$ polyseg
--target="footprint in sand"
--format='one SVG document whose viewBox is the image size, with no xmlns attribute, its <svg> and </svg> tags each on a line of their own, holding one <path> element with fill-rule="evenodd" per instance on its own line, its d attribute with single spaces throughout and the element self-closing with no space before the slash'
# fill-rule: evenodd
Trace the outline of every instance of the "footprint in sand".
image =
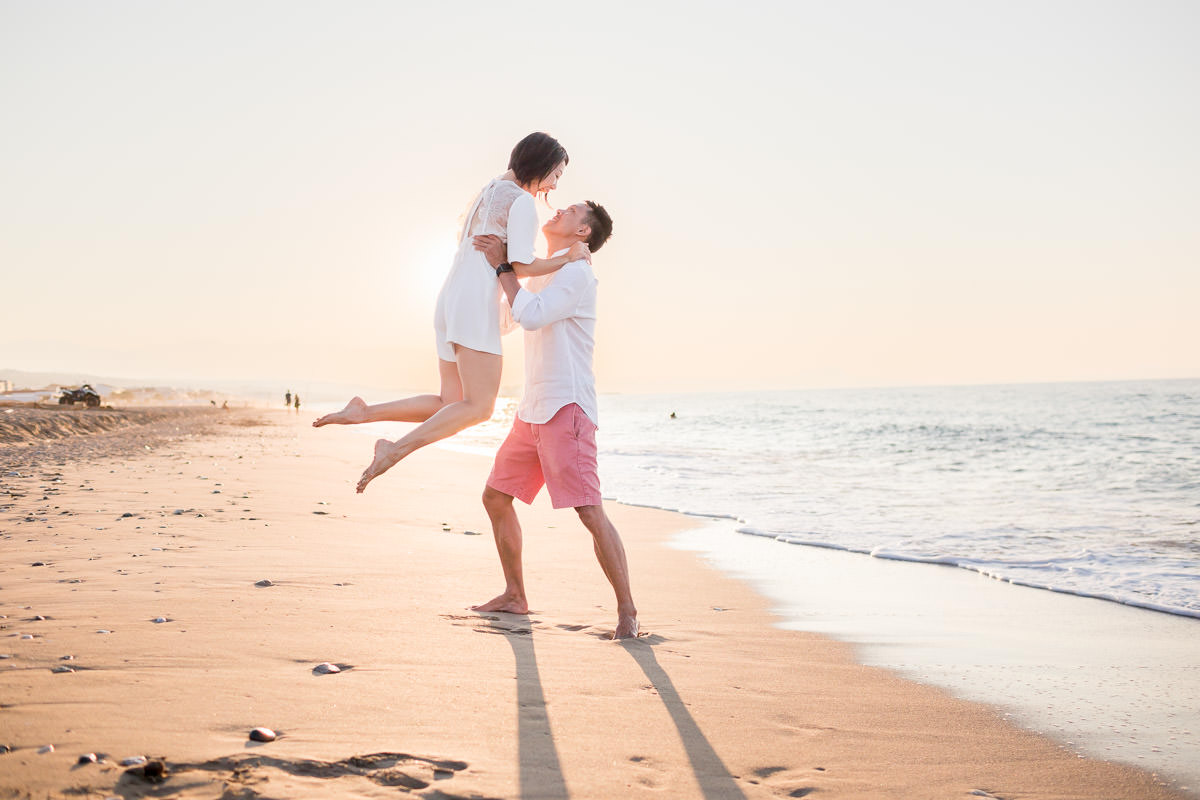
<svg viewBox="0 0 1200 800">
<path fill-rule="evenodd" d="M 772 790 L 777 796 L 791 798 L 802 798 L 818 791 L 817 787 L 812 785 L 812 775 L 786 766 L 768 766 L 755 769 L 750 772 L 753 777 L 744 778 L 746 782 L 755 785 L 761 785 Z M 824 768 L 817 768 L 817 772 L 824 772 Z"/>
<path fill-rule="evenodd" d="M 468 768 L 467 762 L 388 752 L 349 757 L 338 761 L 328 762 L 311 759 L 291 759 L 260 754 L 230 756 L 197 763 L 172 763 L 164 765 L 164 770 L 178 778 L 189 772 L 187 783 L 197 786 L 207 783 L 226 792 L 224 796 L 259 797 L 249 786 L 269 782 L 284 775 L 290 776 L 290 785 L 302 784 L 312 796 L 345 796 L 349 794 L 374 795 L 371 785 L 399 789 L 406 792 L 424 790 L 434 782 L 453 778 Z M 116 788 L 134 788 L 141 776 L 123 777 Z M 233 794 L 228 791 L 232 785 L 244 787 L 246 791 Z M 447 797 L 451 796 L 434 790 L 425 797 Z M 206 782 L 203 772 L 212 775 Z"/>
</svg>

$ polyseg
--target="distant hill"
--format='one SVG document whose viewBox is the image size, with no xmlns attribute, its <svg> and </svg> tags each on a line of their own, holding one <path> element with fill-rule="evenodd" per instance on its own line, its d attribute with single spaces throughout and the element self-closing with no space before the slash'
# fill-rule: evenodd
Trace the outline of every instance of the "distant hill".
<svg viewBox="0 0 1200 800">
<path fill-rule="evenodd" d="M 166 397 L 174 393 L 210 392 L 233 397 L 260 399 L 273 403 L 281 403 L 284 391 L 299 391 L 306 403 L 344 401 L 355 395 L 364 396 L 371 402 L 402 397 L 417 393 L 410 389 L 359 386 L 298 380 L 289 384 L 277 381 L 142 378 L 116 377 L 84 373 L 36 372 L 0 368 L 0 380 L 10 380 L 15 390 L 29 389 L 34 390 L 52 386 L 77 386 L 86 382 L 99 389 L 103 387 L 115 389 L 154 389 Z"/>
</svg>

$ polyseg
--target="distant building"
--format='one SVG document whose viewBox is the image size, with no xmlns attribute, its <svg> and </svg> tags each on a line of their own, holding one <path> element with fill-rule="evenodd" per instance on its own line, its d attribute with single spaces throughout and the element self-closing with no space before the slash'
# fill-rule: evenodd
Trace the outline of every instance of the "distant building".
<svg viewBox="0 0 1200 800">
<path fill-rule="evenodd" d="M 0 391 L 5 393 L 13 391 L 13 382 L 6 380 L 0 380 Z"/>
</svg>

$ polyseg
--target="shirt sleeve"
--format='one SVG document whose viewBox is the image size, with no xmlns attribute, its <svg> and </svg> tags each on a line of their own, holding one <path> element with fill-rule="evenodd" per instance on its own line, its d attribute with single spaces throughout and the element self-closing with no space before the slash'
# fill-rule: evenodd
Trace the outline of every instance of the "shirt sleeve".
<svg viewBox="0 0 1200 800">
<path fill-rule="evenodd" d="M 535 260 L 534 249 L 538 229 L 536 208 L 533 196 L 523 191 L 514 201 L 509 210 L 507 224 L 507 258 L 509 262 L 528 264 Z"/>
<path fill-rule="evenodd" d="M 581 300 L 594 281 L 585 262 L 571 262 L 561 268 L 550 283 L 539 292 L 532 292 L 524 288 L 518 291 L 512 307 L 512 318 L 526 330 L 535 330 L 544 326 L 573 316 Z"/>
<path fill-rule="evenodd" d="M 502 293 L 498 300 L 500 310 L 499 314 L 500 332 L 502 336 L 512 333 L 519 325 L 513 317 L 511 308 L 505 295 Z"/>
</svg>

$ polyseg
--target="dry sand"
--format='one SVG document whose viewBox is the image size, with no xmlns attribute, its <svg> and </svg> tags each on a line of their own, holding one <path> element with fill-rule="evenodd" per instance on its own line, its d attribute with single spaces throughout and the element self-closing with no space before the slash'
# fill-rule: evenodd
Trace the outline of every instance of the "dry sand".
<svg viewBox="0 0 1200 800">
<path fill-rule="evenodd" d="M 614 601 L 573 513 L 522 507 L 531 615 L 475 614 L 466 609 L 503 588 L 479 496 L 488 460 L 427 448 L 355 496 L 353 486 L 370 453 L 371 439 L 344 428 L 310 429 L 308 415 L 213 410 L 52 442 L 0 445 L 0 615 L 0 744 L 16 749 L 0 756 L 0 797 L 332 798 L 336 797 L 509 798 L 1163 798 L 1176 796 L 1147 772 L 1079 757 L 1045 738 L 1011 727 L 997 711 L 856 663 L 848 646 L 815 634 L 777 629 L 762 597 L 666 542 L 694 521 L 665 512 L 616 506 L 608 509 L 626 541 L 644 636 L 629 643 L 606 641 L 615 620 Z M 162 784 L 128 773 L 116 762 L 135 754 L 163 758 L 170 775 Z M 267 745 L 247 741 L 254 726 L 272 727 L 281 737 Z M 313 672 L 324 661 L 342 667 L 336 675 Z M 101 763 L 76 764 L 84 753 L 98 753 Z"/>
</svg>

